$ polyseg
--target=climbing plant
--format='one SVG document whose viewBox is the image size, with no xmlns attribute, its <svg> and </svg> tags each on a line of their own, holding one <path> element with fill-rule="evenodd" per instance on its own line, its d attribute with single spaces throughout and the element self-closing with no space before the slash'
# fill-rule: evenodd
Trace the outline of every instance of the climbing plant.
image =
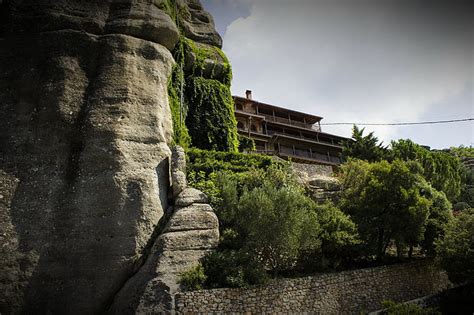
<svg viewBox="0 0 474 315">
<path fill-rule="evenodd" d="M 232 77 L 231 67 L 224 53 L 217 47 L 196 43 L 182 36 L 176 46 L 173 54 L 176 61 L 168 85 L 168 92 L 174 130 L 173 137 L 173 142 L 184 147 L 192 146 L 204 149 L 236 152 L 239 145 L 236 122 L 233 110 L 233 101 L 230 90 L 230 84 Z"/>
<path fill-rule="evenodd" d="M 191 79 L 187 87 L 186 92 L 187 98 L 192 105 L 190 106 L 186 121 L 188 127 L 191 135 L 193 145 L 199 148 L 211 150 L 224 151 L 237 151 L 238 145 L 236 122 L 233 110 L 233 100 L 228 87 L 217 80 L 200 77 L 196 77 Z"/>
</svg>

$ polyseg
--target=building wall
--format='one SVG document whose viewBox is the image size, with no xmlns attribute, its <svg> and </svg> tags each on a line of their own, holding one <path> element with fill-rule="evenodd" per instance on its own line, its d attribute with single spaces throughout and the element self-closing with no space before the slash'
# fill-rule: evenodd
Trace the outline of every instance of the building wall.
<svg viewBox="0 0 474 315">
<path fill-rule="evenodd" d="M 304 312 L 331 314 L 341 313 L 346 314 L 357 314 L 382 308 L 381 302 L 385 300 L 405 301 L 436 293 L 451 285 L 445 273 L 435 268 L 431 261 L 425 260 L 410 263 L 325 274 L 302 278 L 277 280 L 265 286 L 246 289 L 232 289 L 228 288 L 179 293 L 176 297 L 176 310 L 178 314 L 217 312 L 285 313 Z"/>
</svg>

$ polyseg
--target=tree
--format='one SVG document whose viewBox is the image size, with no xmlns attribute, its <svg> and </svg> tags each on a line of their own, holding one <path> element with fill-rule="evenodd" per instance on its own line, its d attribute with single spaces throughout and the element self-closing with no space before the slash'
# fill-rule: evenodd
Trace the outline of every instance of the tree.
<svg viewBox="0 0 474 315">
<path fill-rule="evenodd" d="M 387 150 L 386 148 L 382 146 L 382 143 L 379 143 L 378 138 L 374 136 L 373 131 L 366 136 L 363 135 L 365 128 L 360 129 L 354 124 L 352 131 L 352 140 L 345 142 L 344 147 L 342 153 L 342 157 L 345 161 L 349 158 L 354 158 L 363 160 L 371 162 L 375 161 L 379 161 L 384 158 Z"/>
<path fill-rule="evenodd" d="M 462 212 L 451 221 L 448 224 L 444 238 L 440 238 L 436 243 L 436 251 L 438 256 L 438 260 L 443 269 L 447 271 L 450 280 L 457 283 L 462 283 L 466 281 L 474 281 L 474 209 L 470 209 Z"/>
<path fill-rule="evenodd" d="M 400 159 L 406 161 L 416 161 L 420 163 L 423 168 L 423 175 L 425 179 L 431 183 L 434 188 L 445 193 L 450 201 L 454 201 L 460 195 L 463 182 L 463 175 L 464 169 L 462 164 L 458 158 L 446 152 L 438 151 L 431 151 L 415 143 L 408 139 L 405 140 L 401 139 L 396 142 L 392 141 L 391 146 L 391 150 L 389 154 L 389 160 Z"/>
<path fill-rule="evenodd" d="M 474 159 L 474 148 L 461 146 L 459 147 L 450 147 L 449 153 L 457 157 L 462 161 L 465 161 L 464 168 L 462 176 L 462 182 L 461 193 L 459 197 L 456 201 L 455 207 L 457 210 L 461 210 L 467 207 L 474 207 L 474 167 L 468 167 L 467 164 Z"/>
<path fill-rule="evenodd" d="M 321 269 L 336 268 L 342 263 L 347 261 L 353 258 L 354 246 L 360 243 L 357 231 L 357 227 L 350 217 L 330 202 L 320 205 L 316 205 L 313 212 L 320 227 L 319 233 L 315 235 L 308 233 L 303 228 L 303 238 L 299 261 L 302 269 L 306 271 L 313 271 Z M 313 244 L 321 244 L 316 248 L 313 246 L 305 246 L 305 244 L 313 245 Z"/>
<path fill-rule="evenodd" d="M 245 222 L 241 222 L 240 226 L 247 238 L 245 245 L 246 249 L 251 251 L 275 274 L 294 265 L 298 257 L 303 233 L 303 225 L 307 233 L 317 236 L 319 228 L 317 220 L 311 213 L 311 202 L 293 187 L 285 187 L 279 188 L 265 182 L 263 186 L 244 192 L 239 203 L 239 214 Z M 313 247 L 319 244 L 312 243 Z M 307 242 L 307 246 L 312 244 Z"/>
<path fill-rule="evenodd" d="M 337 266 L 342 257 L 347 253 L 346 249 L 358 242 L 356 226 L 347 215 L 331 204 L 318 205 L 307 196 L 303 186 L 296 181 L 287 164 L 273 164 L 264 169 L 253 169 L 240 173 L 234 173 L 227 171 L 219 172 L 196 184 L 212 194 L 212 203 L 220 222 L 221 238 L 218 251 L 207 256 L 202 262 L 207 278 L 206 285 L 211 287 L 220 286 L 242 286 L 259 283 L 265 280 L 265 270 L 270 271 L 275 276 L 284 271 L 300 268 L 299 271 L 308 271 L 312 268 Z"/>
<path fill-rule="evenodd" d="M 429 211 L 429 215 L 427 221 L 423 240 L 421 243 L 422 248 L 428 255 L 433 256 L 435 253 L 435 247 L 434 243 L 436 239 L 443 237 L 448 224 L 453 218 L 451 203 L 447 199 L 444 193 L 438 191 L 427 184 L 422 187 L 422 194 L 432 202 Z"/>
<path fill-rule="evenodd" d="M 419 175 L 420 167 L 416 162 L 404 162 L 400 160 L 396 160 L 391 163 L 384 161 L 370 163 L 365 161 L 357 160 L 351 160 L 341 167 L 341 180 L 343 189 L 341 201 L 341 208 L 348 213 L 357 225 L 360 236 L 366 244 L 367 253 L 376 255 L 379 260 L 384 256 L 388 246 L 392 241 L 397 245 L 397 254 L 400 258 L 406 245 L 412 247 L 423 239 L 427 219 L 429 213 L 430 201 L 421 195 L 419 187 L 423 183 L 423 178 Z"/>
</svg>

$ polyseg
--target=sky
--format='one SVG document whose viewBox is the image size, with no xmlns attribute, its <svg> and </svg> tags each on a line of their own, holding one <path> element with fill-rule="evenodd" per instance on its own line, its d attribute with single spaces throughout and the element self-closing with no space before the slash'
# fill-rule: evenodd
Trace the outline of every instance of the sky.
<svg viewBox="0 0 474 315">
<path fill-rule="evenodd" d="M 441 0 L 202 0 L 205 9 L 213 15 L 217 29 L 223 38 L 223 48 L 233 67 L 232 93 L 243 97 L 247 89 L 252 91 L 254 100 L 325 117 L 321 123 L 340 122 L 390 123 L 474 118 L 474 1 Z M 409 138 L 418 143 L 438 149 L 461 145 L 474 147 L 474 121 L 460 123 L 413 126 L 366 126 L 366 132 L 374 131 L 376 136 L 387 144 L 392 140 Z M 323 126 L 323 131 L 350 137 L 351 126 Z"/>
</svg>

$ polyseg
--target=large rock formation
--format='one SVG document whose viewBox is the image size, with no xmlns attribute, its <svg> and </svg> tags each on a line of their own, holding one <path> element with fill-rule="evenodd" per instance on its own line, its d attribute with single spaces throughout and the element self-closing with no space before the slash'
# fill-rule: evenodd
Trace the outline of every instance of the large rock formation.
<svg viewBox="0 0 474 315">
<path fill-rule="evenodd" d="M 178 40 L 178 27 L 166 11 L 169 1 L 149 0 L 94 1 L 42 0 L 2 0 L 0 4 L 0 174 L 0 314 L 19 313 L 85 314 L 102 312 L 110 307 L 115 295 L 142 264 L 159 234 L 159 222 L 168 206 L 170 141 L 172 126 L 167 94 L 167 83 L 174 61 L 170 52 Z M 221 45 L 211 19 L 199 18 L 202 8 L 196 0 L 177 3 L 191 12 L 184 17 L 187 36 L 209 44 Z"/>
<path fill-rule="evenodd" d="M 110 311 L 111 314 L 162 314 L 174 311 L 174 297 L 180 288 L 178 283 L 180 275 L 197 264 L 200 258 L 204 256 L 208 251 L 217 247 L 219 240 L 219 227 L 218 220 L 211 207 L 207 202 L 207 196 L 197 189 L 186 187 L 186 183 L 172 181 L 173 191 L 178 193 L 173 206 L 167 215 L 171 216 L 162 233 L 154 243 L 150 254 L 144 264 L 132 278 L 127 282 L 116 296 Z M 172 178 L 178 178 L 173 173 L 185 172 L 184 152 L 178 147 L 173 150 L 172 161 Z"/>
<path fill-rule="evenodd" d="M 334 175 L 332 166 L 326 165 L 309 164 L 295 163 L 291 163 L 291 167 L 297 179 L 305 188 L 308 195 L 317 203 L 324 203 L 328 201 L 336 202 L 339 198 L 341 190 L 341 185 L 338 179 Z"/>
</svg>

